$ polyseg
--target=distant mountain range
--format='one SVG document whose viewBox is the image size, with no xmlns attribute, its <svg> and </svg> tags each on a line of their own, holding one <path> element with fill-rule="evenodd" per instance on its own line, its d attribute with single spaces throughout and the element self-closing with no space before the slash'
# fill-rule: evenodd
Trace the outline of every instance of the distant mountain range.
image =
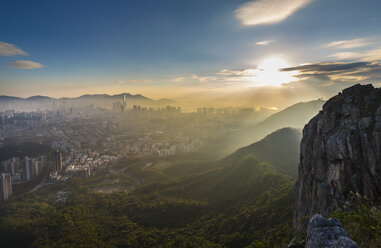
<svg viewBox="0 0 381 248">
<path fill-rule="evenodd" d="M 42 109 L 40 110 L 49 109 L 55 109 L 73 107 L 85 107 L 91 105 L 95 107 L 111 108 L 113 103 L 119 101 L 123 101 L 124 95 L 126 96 L 127 107 L 131 107 L 133 105 L 156 106 L 161 106 L 166 105 L 175 104 L 175 101 L 165 98 L 157 100 L 151 99 L 139 94 L 134 95 L 127 93 L 124 93 L 115 95 L 101 94 L 88 94 L 77 97 L 71 98 L 53 98 L 39 95 L 26 98 L 17 97 L 4 95 L 0 96 L 0 110 L 14 109 L 20 111 L 24 111 Z"/>
</svg>

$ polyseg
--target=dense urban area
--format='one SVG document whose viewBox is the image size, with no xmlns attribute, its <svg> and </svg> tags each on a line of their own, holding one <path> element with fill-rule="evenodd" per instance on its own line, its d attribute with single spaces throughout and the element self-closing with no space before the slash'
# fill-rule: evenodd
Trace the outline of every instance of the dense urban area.
<svg viewBox="0 0 381 248">
<path fill-rule="evenodd" d="M 21 185 L 30 181 L 39 180 L 38 187 L 56 182 L 68 180 L 76 176 L 91 176 L 96 169 L 106 167 L 122 159 L 148 159 L 146 165 L 150 165 L 149 159 L 161 158 L 178 154 L 185 154 L 197 150 L 207 140 L 227 132 L 233 131 L 250 122 L 254 123 L 270 115 L 275 110 L 267 108 L 198 108 L 192 112 L 182 112 L 181 108 L 172 106 L 160 107 L 144 107 L 134 104 L 130 109 L 127 104 L 125 94 L 120 100 L 113 103 L 109 108 L 95 107 L 91 104 L 84 107 L 79 107 L 60 105 L 53 102 L 51 109 L 27 112 L 11 110 L 0 111 L 0 148 L 11 151 L 2 154 L 0 168 L 2 175 L 2 200 L 8 199 L 12 194 L 12 185 Z M 17 156 L 17 150 L 25 151 L 36 150 L 31 156 Z"/>
</svg>

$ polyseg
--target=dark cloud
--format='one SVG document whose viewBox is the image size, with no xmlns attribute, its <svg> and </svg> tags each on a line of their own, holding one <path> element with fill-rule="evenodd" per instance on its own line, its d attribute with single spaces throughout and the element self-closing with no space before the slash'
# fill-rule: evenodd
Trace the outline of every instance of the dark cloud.
<svg viewBox="0 0 381 248">
<path fill-rule="evenodd" d="M 339 72 L 355 70 L 366 68 L 380 68 L 381 65 L 373 62 L 358 62 L 350 63 L 335 62 L 331 63 L 320 63 L 308 64 L 294 67 L 284 68 L 280 70 L 283 71 L 298 71 L 303 73 L 314 72 Z"/>
<path fill-rule="evenodd" d="M 294 67 L 284 68 L 280 71 L 297 71 L 298 73 L 297 77 L 302 80 L 310 79 L 313 78 L 332 83 L 337 82 L 348 82 L 361 81 L 365 80 L 370 81 L 380 82 L 381 74 L 381 64 L 376 62 L 352 62 L 350 63 L 336 62 L 326 63 L 320 63 L 308 64 Z"/>
</svg>

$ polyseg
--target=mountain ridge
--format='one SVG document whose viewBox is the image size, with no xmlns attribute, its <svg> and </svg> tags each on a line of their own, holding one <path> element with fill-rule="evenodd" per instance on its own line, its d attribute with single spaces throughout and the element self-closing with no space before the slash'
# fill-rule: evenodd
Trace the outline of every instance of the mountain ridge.
<svg viewBox="0 0 381 248">
<path fill-rule="evenodd" d="M 69 99 L 73 99 L 89 97 L 121 97 L 124 95 L 126 95 L 128 97 L 145 98 L 144 99 L 154 100 L 153 99 L 146 97 L 140 94 L 121 93 L 119 94 L 110 95 L 108 94 L 86 94 L 75 97 L 64 97 L 56 98 L 48 96 L 39 95 L 35 95 L 27 97 L 21 97 L 5 95 L 0 95 L 0 100 L 3 98 L 8 98 L 22 100 L 41 99 L 50 99 L 54 100 Z M 170 100 L 172 99 L 167 99 Z"/>
<path fill-rule="evenodd" d="M 263 121 L 254 125 L 224 134 L 216 138 L 210 140 L 196 152 L 198 157 L 211 159 L 222 158 L 229 155 L 240 148 L 251 145 L 251 144 L 261 140 L 269 134 L 275 131 L 286 127 L 297 128 L 303 128 L 308 121 L 320 111 L 324 101 L 319 99 L 320 100 L 316 100 L 305 102 L 300 102 L 292 105 L 270 116 Z"/>
<path fill-rule="evenodd" d="M 123 101 L 125 94 L 128 107 L 132 107 L 132 105 L 159 106 L 167 105 L 177 103 L 173 100 L 169 99 L 161 99 L 155 100 L 144 96 L 140 94 L 121 93 L 112 95 L 104 94 L 86 94 L 76 97 L 71 97 L 54 98 L 47 96 L 36 95 L 24 98 L 20 97 L 4 95 L 0 96 L 0 110 L 14 109 L 24 111 L 28 111 L 40 109 L 54 109 L 58 107 L 66 108 L 69 106 L 77 108 L 78 107 L 84 107 L 92 105 L 95 107 L 111 108 L 113 103 L 119 101 Z"/>
</svg>

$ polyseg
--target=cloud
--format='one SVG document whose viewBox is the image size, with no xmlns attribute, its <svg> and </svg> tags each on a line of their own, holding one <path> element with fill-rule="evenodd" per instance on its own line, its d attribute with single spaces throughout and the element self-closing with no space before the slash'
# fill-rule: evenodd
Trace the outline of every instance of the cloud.
<svg viewBox="0 0 381 248">
<path fill-rule="evenodd" d="M 198 75 L 194 74 L 186 77 L 182 77 L 184 81 L 194 83 L 201 83 L 197 86 L 201 87 L 234 88 L 236 89 L 241 88 L 253 87 L 272 86 L 279 86 L 283 84 L 286 84 L 292 81 L 298 80 L 299 79 L 293 76 L 297 74 L 292 71 L 288 72 L 278 70 L 283 67 L 266 66 L 266 63 L 265 63 L 257 67 L 238 70 L 223 69 L 217 72 L 211 73 L 207 75 Z"/>
<path fill-rule="evenodd" d="M 381 48 L 376 48 L 378 49 L 366 50 L 368 51 L 354 52 L 340 52 L 329 55 L 329 57 L 333 57 L 340 60 L 360 59 L 362 61 L 370 61 L 381 60 Z"/>
<path fill-rule="evenodd" d="M 278 23 L 284 20 L 290 16 L 298 10 L 302 8 L 313 0 L 258 0 L 248 2 L 240 6 L 235 12 L 236 17 L 243 25 L 248 26 L 261 25 Z"/>
<path fill-rule="evenodd" d="M 335 82 L 351 82 L 362 81 L 367 80 L 373 82 L 381 82 L 381 64 L 376 62 L 353 62 L 349 63 L 339 62 L 329 62 L 327 63 L 319 63 L 307 64 L 294 67 L 284 68 L 283 67 L 282 71 L 293 71 L 297 72 L 297 76 L 300 80 L 317 79 L 325 82 L 323 86 L 330 85 Z"/>
<path fill-rule="evenodd" d="M 337 52 L 339 53 L 335 53 L 331 55 L 329 55 L 329 57 L 333 57 L 340 60 L 357 59 L 362 57 L 363 55 L 357 52 Z"/>
<path fill-rule="evenodd" d="M 181 77 L 182 82 L 186 82 L 189 87 L 193 87 L 198 89 L 219 90 L 226 92 L 240 92 L 257 88 L 261 89 L 265 87 L 275 89 L 279 88 L 296 89 L 306 92 L 312 91 L 317 96 L 323 92 L 325 97 L 335 93 L 352 84 L 360 82 L 377 84 L 381 82 L 381 63 L 375 62 L 359 61 L 361 62 L 331 62 L 304 64 L 292 67 L 267 67 L 265 62 L 256 67 L 238 70 L 224 69 L 218 71 L 200 75 L 196 74 Z M 278 66 L 282 65 L 279 62 Z"/>
<path fill-rule="evenodd" d="M 378 66 L 378 64 L 377 63 L 365 62 L 354 62 L 350 63 L 338 62 L 327 62 L 323 63 L 318 63 L 306 64 L 298 66 L 285 68 L 281 69 L 281 71 L 298 71 L 304 73 L 313 73 L 311 74 L 320 73 L 336 73 L 346 71 L 344 72 L 351 71 L 355 71 L 362 68 L 369 68 L 369 67 L 373 68 Z"/>
<path fill-rule="evenodd" d="M 17 60 L 13 61 L 10 61 L 9 64 L 10 67 L 20 69 L 32 69 L 43 68 L 43 65 L 37 62 L 25 60 Z"/>
<path fill-rule="evenodd" d="M 360 39 L 344 40 L 334 41 L 327 44 L 324 47 L 340 49 L 349 49 L 363 47 L 371 44 L 373 43 L 369 42 L 367 38 L 358 38 Z"/>
<path fill-rule="evenodd" d="M 272 41 L 273 43 L 273 40 L 266 40 L 262 41 L 256 42 L 256 45 L 265 46 L 269 45 Z"/>
<path fill-rule="evenodd" d="M 141 84 L 154 82 L 151 80 L 116 80 L 118 81 L 114 81 L 114 83 L 119 85 L 128 84 Z"/>
<path fill-rule="evenodd" d="M 28 56 L 28 54 L 26 52 L 19 48 L 14 45 L 8 43 L 2 42 L 0 40 L 0 56 L 10 56 L 19 55 Z"/>
<path fill-rule="evenodd" d="M 365 52 L 366 57 L 365 55 L 364 59 L 367 60 L 371 60 L 369 61 L 377 60 L 381 60 L 381 48 L 377 48 L 379 49 L 375 49 Z"/>
<path fill-rule="evenodd" d="M 172 79 L 169 81 L 179 83 L 184 81 L 188 78 L 184 77 L 177 77 Z"/>
</svg>

